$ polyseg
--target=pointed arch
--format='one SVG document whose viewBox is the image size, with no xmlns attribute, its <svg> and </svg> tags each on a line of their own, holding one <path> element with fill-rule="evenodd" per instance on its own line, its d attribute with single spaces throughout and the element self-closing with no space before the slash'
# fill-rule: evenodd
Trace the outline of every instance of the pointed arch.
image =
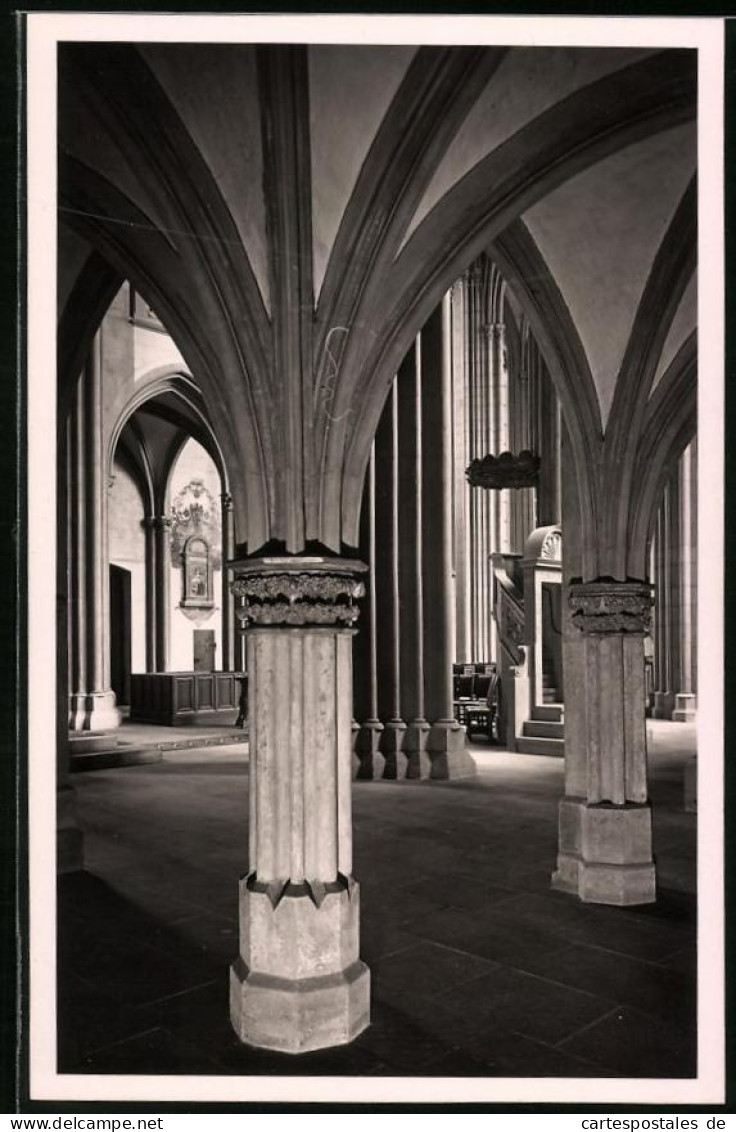
<svg viewBox="0 0 736 1132">
<path fill-rule="evenodd" d="M 682 296 L 695 269 L 697 250 L 697 185 L 694 177 L 682 198 L 658 249 L 641 297 L 617 381 L 604 442 L 604 472 L 607 482 L 618 484 L 618 490 L 607 494 L 607 503 L 603 517 L 603 537 L 606 548 L 607 573 L 619 578 L 627 577 L 629 507 L 632 484 L 636 483 L 635 462 L 630 458 L 642 441 L 647 454 L 651 444 L 641 436 L 648 419 L 646 408 L 659 361 Z"/>
<path fill-rule="evenodd" d="M 658 384 L 648 403 L 634 468 L 633 481 L 635 485 L 628 517 L 631 532 L 625 569 L 630 577 L 645 577 L 647 568 L 647 547 L 656 510 L 669 472 L 695 434 L 697 422 L 697 335 L 694 331 L 683 344 Z"/>
<path fill-rule="evenodd" d="M 70 225 L 102 254 L 159 314 L 203 394 L 230 472 L 236 524 L 246 540 L 256 547 L 269 539 L 268 483 L 269 449 L 261 444 L 262 436 L 250 407 L 253 391 L 243 379 L 242 361 L 227 330 L 217 316 L 218 302 L 210 289 L 191 286 L 176 253 L 149 217 L 107 180 L 69 156 L 60 155 L 60 201 Z M 227 387 L 227 406 L 222 394 Z"/>
<path fill-rule="evenodd" d="M 643 138 L 692 118 L 695 112 L 695 63 L 692 52 L 667 52 L 636 63 L 583 88 L 546 111 L 483 160 L 437 203 L 411 236 L 386 275 L 371 280 L 364 293 L 359 314 L 360 330 L 348 338 L 332 405 L 334 425 L 329 436 L 323 481 L 323 541 L 328 545 L 339 545 L 340 529 L 333 515 L 341 514 L 343 539 L 352 545 L 356 538 L 362 481 L 371 441 L 388 387 L 410 343 L 449 286 L 483 249 L 536 201 L 569 178 L 608 155 Z"/>
</svg>

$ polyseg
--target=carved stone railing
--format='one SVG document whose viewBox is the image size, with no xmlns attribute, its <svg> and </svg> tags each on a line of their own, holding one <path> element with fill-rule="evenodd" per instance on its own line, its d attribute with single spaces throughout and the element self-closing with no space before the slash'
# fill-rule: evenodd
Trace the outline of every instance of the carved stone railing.
<svg viewBox="0 0 736 1132">
<path fill-rule="evenodd" d="M 494 587 L 494 615 L 497 623 L 499 640 L 513 665 L 517 665 L 523 662 L 523 651 L 525 626 L 524 615 L 524 604 L 522 595 L 516 588 L 504 570 L 498 568 L 493 571 Z"/>
</svg>

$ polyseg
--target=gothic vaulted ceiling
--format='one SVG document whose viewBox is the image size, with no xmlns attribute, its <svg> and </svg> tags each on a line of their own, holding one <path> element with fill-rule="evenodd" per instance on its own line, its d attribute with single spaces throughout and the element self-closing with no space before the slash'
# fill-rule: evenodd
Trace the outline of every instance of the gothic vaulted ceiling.
<svg viewBox="0 0 736 1132">
<path fill-rule="evenodd" d="M 87 325 L 69 312 L 81 295 L 106 293 L 126 275 L 162 316 L 206 398 L 233 480 L 238 538 L 251 549 L 277 539 L 296 552 L 312 539 L 333 548 L 355 544 L 363 472 L 385 395 L 413 336 L 456 276 L 484 249 L 494 254 L 535 327 L 559 390 L 574 450 L 606 555 L 621 517 L 605 514 L 605 482 L 641 435 L 652 389 L 664 404 L 683 383 L 695 331 L 695 52 L 550 48 L 69 44 L 59 48 L 60 320 L 82 338 L 99 318 L 92 302 Z M 61 342 L 59 356 L 76 365 L 77 354 Z M 629 568 L 617 559 L 610 572 Z"/>
</svg>

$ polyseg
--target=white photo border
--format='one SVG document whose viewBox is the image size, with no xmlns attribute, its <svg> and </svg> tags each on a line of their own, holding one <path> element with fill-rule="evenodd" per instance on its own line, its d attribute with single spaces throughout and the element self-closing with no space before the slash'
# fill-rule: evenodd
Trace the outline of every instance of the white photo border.
<svg viewBox="0 0 736 1132">
<path fill-rule="evenodd" d="M 723 1103 L 725 1084 L 723 697 L 724 473 L 724 291 L 723 116 L 725 20 L 711 18 L 332 15 L 208 15 L 33 13 L 26 15 L 27 162 L 28 662 L 28 736 L 30 1064 L 31 1100 L 138 1102 L 317 1102 L 329 1097 L 331 1103 L 537 1103 L 690 1105 Z M 698 553 L 699 598 L 698 621 L 699 692 L 698 749 L 708 753 L 699 765 L 698 882 L 698 1077 L 691 1079 L 579 1079 L 142 1076 L 59 1074 L 56 1069 L 55 680 L 49 677 L 49 658 L 56 655 L 55 485 L 56 387 L 56 254 L 57 224 L 56 51 L 59 41 L 235 42 L 420 44 L 494 44 L 540 46 L 696 48 L 698 52 L 698 307 L 699 355 L 698 428 L 708 442 L 698 445 L 698 507 L 700 535 Z"/>
</svg>

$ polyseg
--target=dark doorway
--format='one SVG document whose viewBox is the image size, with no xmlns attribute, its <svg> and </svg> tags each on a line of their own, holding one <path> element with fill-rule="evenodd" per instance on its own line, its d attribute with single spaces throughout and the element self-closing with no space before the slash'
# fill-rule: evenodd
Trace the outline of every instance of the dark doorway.
<svg viewBox="0 0 736 1132">
<path fill-rule="evenodd" d="M 194 664 L 194 671 L 211 672 L 215 670 L 215 630 L 194 630 L 193 636 Z"/>
<path fill-rule="evenodd" d="M 111 686 L 119 705 L 130 705 L 131 647 L 131 574 L 127 569 L 114 565 L 110 565 L 110 644 Z"/>
<path fill-rule="evenodd" d="M 562 587 L 558 584 L 542 583 L 541 591 L 542 601 L 542 659 L 543 681 L 543 702 L 564 702 L 563 674 L 562 658 L 561 603 Z"/>
</svg>

